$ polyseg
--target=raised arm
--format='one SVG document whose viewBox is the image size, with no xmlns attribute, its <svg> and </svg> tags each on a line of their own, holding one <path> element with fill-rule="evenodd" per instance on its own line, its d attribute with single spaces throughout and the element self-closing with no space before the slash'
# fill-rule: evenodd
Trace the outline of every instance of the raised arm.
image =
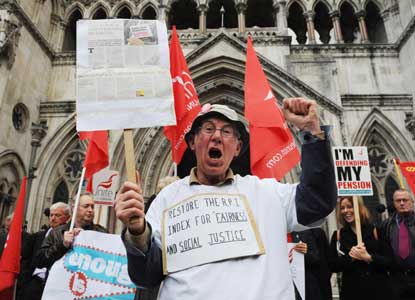
<svg viewBox="0 0 415 300">
<path fill-rule="evenodd" d="M 315 101 L 298 98 L 290 98 L 283 101 L 283 110 L 286 120 L 300 129 L 303 142 L 302 149 L 301 162 L 302 172 L 295 198 L 298 222 L 303 225 L 310 225 L 327 216 L 335 208 L 337 194 L 335 180 L 334 168 L 331 150 L 330 142 L 328 138 L 328 127 L 320 127 L 317 105 Z"/>
</svg>

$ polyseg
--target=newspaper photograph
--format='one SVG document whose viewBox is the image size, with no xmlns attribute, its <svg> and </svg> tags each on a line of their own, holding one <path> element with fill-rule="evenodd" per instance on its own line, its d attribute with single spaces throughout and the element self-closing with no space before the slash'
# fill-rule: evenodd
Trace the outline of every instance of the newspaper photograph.
<svg viewBox="0 0 415 300">
<path fill-rule="evenodd" d="M 78 20 L 77 25 L 77 131 L 84 131 L 113 129 L 136 128 L 171 125 L 175 124 L 174 104 L 170 71 L 167 29 L 164 22 L 158 20 L 120 19 L 111 19 L 109 20 Z M 148 124 L 146 120 L 151 120 Z"/>
</svg>

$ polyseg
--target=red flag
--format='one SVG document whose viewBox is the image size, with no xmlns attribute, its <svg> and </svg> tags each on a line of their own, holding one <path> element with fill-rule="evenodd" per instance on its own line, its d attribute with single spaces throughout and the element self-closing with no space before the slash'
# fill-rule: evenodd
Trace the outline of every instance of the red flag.
<svg viewBox="0 0 415 300">
<path fill-rule="evenodd" d="M 178 165 L 187 147 L 184 137 L 187 132 L 191 129 L 191 125 L 193 121 L 197 116 L 201 109 L 197 93 L 190 75 L 185 58 L 182 51 L 175 27 L 173 29 L 170 44 L 170 70 L 172 79 L 176 119 L 177 123 L 176 126 L 164 126 L 164 134 L 171 144 L 173 161 Z"/>
<path fill-rule="evenodd" d="M 267 80 L 264 72 L 257 57 L 250 38 L 248 38 L 245 78 L 245 116 L 249 122 L 250 134 L 250 150 L 251 172 L 261 178 L 275 178 L 279 180 L 299 162 L 300 158 L 299 152 L 295 144 L 289 128 L 279 107 L 276 99 Z"/>
<path fill-rule="evenodd" d="M 403 176 L 404 176 L 409 186 L 413 193 L 415 193 L 415 162 L 400 162 L 397 158 L 397 163 L 398 163 Z"/>
<path fill-rule="evenodd" d="M 27 178 L 24 176 L 16 205 L 13 218 L 11 224 L 6 243 L 0 261 L 0 299 L 5 300 L 13 299 L 14 283 L 20 271 L 21 244 L 23 219 L 25 202 L 26 184 Z"/>
<path fill-rule="evenodd" d="M 85 177 L 88 181 L 87 191 L 92 192 L 92 177 L 95 173 L 109 165 L 108 144 L 108 133 L 105 129 L 105 131 L 100 131 L 80 132 L 79 136 L 81 140 L 89 139 L 89 143 L 84 162 L 84 166 L 86 169 L 85 173 Z"/>
</svg>

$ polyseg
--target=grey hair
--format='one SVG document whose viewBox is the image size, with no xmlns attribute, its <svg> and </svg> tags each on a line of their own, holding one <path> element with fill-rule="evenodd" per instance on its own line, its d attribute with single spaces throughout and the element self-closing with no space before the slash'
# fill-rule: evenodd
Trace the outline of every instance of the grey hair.
<svg viewBox="0 0 415 300">
<path fill-rule="evenodd" d="M 50 208 L 50 210 L 53 210 L 61 208 L 64 210 L 65 215 L 71 215 L 71 210 L 70 206 L 66 203 L 62 202 L 57 202 L 53 204 L 52 204 Z"/>
<path fill-rule="evenodd" d="M 13 219 L 14 213 L 9 214 L 6 218 L 6 220 L 10 220 Z"/>
</svg>

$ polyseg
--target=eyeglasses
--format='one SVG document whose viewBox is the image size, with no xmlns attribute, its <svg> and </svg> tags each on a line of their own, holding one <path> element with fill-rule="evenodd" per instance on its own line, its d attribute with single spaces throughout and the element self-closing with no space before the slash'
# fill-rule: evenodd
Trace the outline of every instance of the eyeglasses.
<svg viewBox="0 0 415 300">
<path fill-rule="evenodd" d="M 232 125 L 226 125 L 221 128 L 216 128 L 216 127 L 213 123 L 208 121 L 203 124 L 203 125 L 199 127 L 199 130 L 204 134 L 210 136 L 214 134 L 217 130 L 219 130 L 223 138 L 228 138 L 235 137 L 239 138 L 239 134 Z"/>
</svg>

